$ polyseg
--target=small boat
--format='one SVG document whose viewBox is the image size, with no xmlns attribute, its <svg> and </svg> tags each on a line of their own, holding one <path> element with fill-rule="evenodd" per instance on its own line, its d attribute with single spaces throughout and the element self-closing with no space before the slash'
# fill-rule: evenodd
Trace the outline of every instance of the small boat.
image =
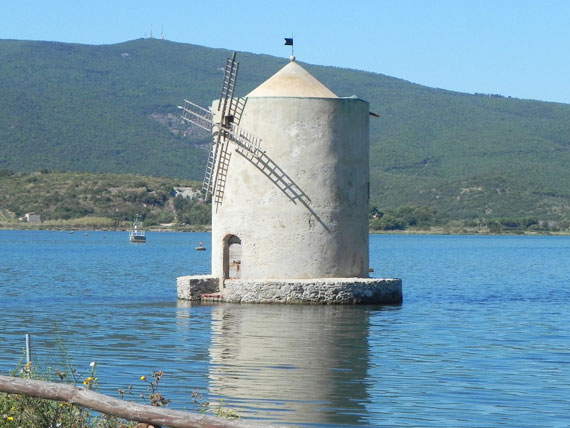
<svg viewBox="0 0 570 428">
<path fill-rule="evenodd" d="M 130 242 L 135 243 L 145 243 L 146 241 L 146 235 L 145 230 L 144 230 L 142 221 L 140 221 L 138 215 L 137 215 L 133 223 L 132 229 L 130 230 L 129 235 Z"/>
<path fill-rule="evenodd" d="M 206 249 L 203 245 L 202 241 L 201 243 L 200 241 L 199 244 L 196 248 L 195 246 L 195 250 L 200 251 L 205 251 Z"/>
</svg>

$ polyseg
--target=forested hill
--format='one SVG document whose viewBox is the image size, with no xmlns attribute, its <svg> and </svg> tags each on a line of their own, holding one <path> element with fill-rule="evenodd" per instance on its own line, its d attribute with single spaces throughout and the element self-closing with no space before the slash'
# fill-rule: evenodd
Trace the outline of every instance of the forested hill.
<svg viewBox="0 0 570 428">
<path fill-rule="evenodd" d="M 18 171 L 49 170 L 123 173 L 201 179 L 206 155 L 203 146 L 210 138 L 203 133 L 189 129 L 180 122 L 178 107 L 185 97 L 205 106 L 218 97 L 225 61 L 231 51 L 153 39 L 140 39 L 119 44 L 97 46 L 48 42 L 0 40 L 0 168 Z M 380 74 L 332 67 L 303 65 L 339 96 L 356 95 L 369 101 L 371 111 L 381 114 L 379 119 L 371 118 L 371 204 L 383 210 L 413 205 L 425 205 L 459 218 L 535 215 L 544 219 L 569 218 L 570 201 L 570 105 L 507 98 L 496 95 L 472 95 L 425 87 Z M 287 63 L 288 59 L 238 52 L 240 67 L 237 94 L 243 96 Z"/>
</svg>

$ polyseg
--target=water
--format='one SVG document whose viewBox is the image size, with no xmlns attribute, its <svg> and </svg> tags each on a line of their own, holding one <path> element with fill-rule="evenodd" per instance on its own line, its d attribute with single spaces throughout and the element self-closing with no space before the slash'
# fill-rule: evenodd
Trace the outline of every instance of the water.
<svg viewBox="0 0 570 428">
<path fill-rule="evenodd" d="M 0 372 L 6 374 L 22 360 L 25 333 L 31 333 L 35 364 L 64 370 L 72 362 L 80 380 L 89 374 L 89 363 L 96 360 L 100 391 L 117 397 L 117 389 L 133 384 L 135 391 L 147 393 L 140 376 L 149 376 L 155 370 L 166 371 L 159 387 L 174 408 L 192 409 L 191 391 L 198 390 L 212 403 L 224 400 L 223 408 L 235 410 L 242 418 L 296 426 L 448 426 L 467 427 L 496 426 L 521 427 L 568 426 L 570 422 L 570 237 L 371 236 L 371 262 L 376 276 L 403 277 L 404 302 L 401 306 L 367 307 L 253 305 L 194 305 L 176 300 L 176 276 L 210 273 L 210 253 L 192 250 L 201 241 L 210 249 L 210 234 L 189 233 L 149 233 L 147 245 L 130 244 L 124 232 L 74 232 L 0 231 Z"/>
</svg>

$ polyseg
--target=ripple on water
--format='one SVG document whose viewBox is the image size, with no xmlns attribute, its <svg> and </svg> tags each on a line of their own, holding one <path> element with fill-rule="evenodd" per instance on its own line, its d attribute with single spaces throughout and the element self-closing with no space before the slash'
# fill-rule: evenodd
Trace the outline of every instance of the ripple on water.
<svg viewBox="0 0 570 428">
<path fill-rule="evenodd" d="M 165 370 L 161 387 L 174 408 L 192 408 L 191 391 L 198 389 L 213 403 L 223 400 L 225 408 L 235 408 L 242 417 L 306 426 L 561 426 L 567 425 L 570 381 L 569 321 L 570 317 L 570 270 L 567 260 L 570 238 L 403 236 L 375 235 L 370 238 L 370 258 L 378 276 L 404 278 L 404 304 L 391 307 L 358 307 L 254 305 L 196 305 L 176 301 L 176 276 L 209 273 L 210 253 L 191 250 L 200 241 L 210 248 L 210 234 L 151 233 L 145 246 L 129 245 L 125 233 L 91 232 L 86 236 L 56 232 L 34 232 L 0 231 L 0 372 L 12 370 L 21 359 L 25 333 L 31 333 L 35 361 L 43 367 L 65 367 L 71 361 L 82 376 L 89 372 L 89 362 L 97 360 L 102 392 L 117 395 L 116 389 L 134 385 L 136 391 L 147 392 L 139 376 Z"/>
</svg>

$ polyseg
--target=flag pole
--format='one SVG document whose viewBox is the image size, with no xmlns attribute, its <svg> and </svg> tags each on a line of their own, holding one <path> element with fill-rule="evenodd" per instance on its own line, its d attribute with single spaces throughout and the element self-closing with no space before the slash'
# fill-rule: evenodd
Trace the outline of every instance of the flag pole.
<svg viewBox="0 0 570 428">
<path fill-rule="evenodd" d="M 294 60 L 294 47 L 293 40 L 293 36 L 292 34 L 291 38 L 285 38 L 285 45 L 290 45 L 291 47 L 291 59 Z"/>
</svg>

